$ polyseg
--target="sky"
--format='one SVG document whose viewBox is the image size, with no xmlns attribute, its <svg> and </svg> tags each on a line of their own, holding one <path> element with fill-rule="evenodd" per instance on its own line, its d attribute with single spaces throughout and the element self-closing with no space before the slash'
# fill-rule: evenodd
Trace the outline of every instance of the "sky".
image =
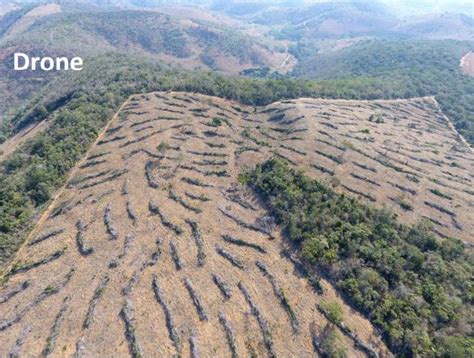
<svg viewBox="0 0 474 358">
<path fill-rule="evenodd" d="M 442 13 L 446 12 L 461 13 L 474 17 L 474 0 L 378 0 L 378 2 L 383 3 L 399 15 L 409 16 L 410 15 L 419 15 L 425 13 Z M 282 4 L 282 3 L 299 5 L 304 4 L 311 4 L 325 2 L 357 2 L 358 0 L 230 0 L 235 3 L 250 3 L 255 2 L 271 4 Z M 149 0 L 150 3 L 181 3 L 210 5 L 215 0 Z M 91 2 L 114 4 L 113 3 L 121 4 L 128 1 L 120 0 L 91 0 Z M 62 0 L 15 0 L 23 3 L 31 2 L 53 2 Z M 360 0 L 366 2 L 371 2 L 371 0 Z M 143 0 L 134 0 L 138 3 Z M 0 0 L 0 4 L 4 1 Z M 74 2 L 75 0 L 68 0 Z M 78 2 L 82 0 L 76 0 Z"/>
</svg>

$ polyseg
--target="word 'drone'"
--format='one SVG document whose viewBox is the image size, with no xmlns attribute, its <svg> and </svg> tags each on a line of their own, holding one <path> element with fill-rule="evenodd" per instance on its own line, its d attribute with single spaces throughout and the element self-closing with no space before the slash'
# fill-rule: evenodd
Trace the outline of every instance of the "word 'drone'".
<svg viewBox="0 0 474 358">
<path fill-rule="evenodd" d="M 26 54 L 22 53 L 14 53 L 14 71 L 32 70 L 34 71 L 38 69 L 43 71 L 47 71 L 56 70 L 54 71 L 67 70 L 80 71 L 82 70 L 83 62 L 82 58 L 78 57 L 73 57 L 71 60 L 66 57 L 58 57 L 54 58 L 50 57 L 30 57 Z"/>
</svg>

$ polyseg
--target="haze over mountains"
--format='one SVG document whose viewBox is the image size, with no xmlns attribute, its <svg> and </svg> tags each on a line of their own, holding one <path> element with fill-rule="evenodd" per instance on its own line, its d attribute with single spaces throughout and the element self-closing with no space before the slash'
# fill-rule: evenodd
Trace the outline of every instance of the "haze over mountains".
<svg viewBox="0 0 474 358">
<path fill-rule="evenodd" d="M 0 31 L 1 85 L 12 97 L 8 102 L 15 101 L 15 93 L 29 91 L 42 85 L 36 80 L 27 80 L 19 87 L 13 77 L 19 76 L 24 79 L 32 75 L 28 73 L 12 74 L 12 52 L 19 50 L 38 55 L 80 55 L 84 57 L 91 57 L 111 51 L 145 57 L 188 69 L 210 69 L 226 74 L 237 74 L 245 70 L 264 69 L 264 73 L 286 74 L 294 68 L 297 62 L 317 63 L 316 56 L 329 51 L 339 50 L 354 44 L 376 39 L 392 40 L 447 39 L 472 41 L 474 37 L 473 17 L 457 13 L 458 6 L 452 7 L 450 13 L 417 15 L 409 18 L 395 15 L 386 4 L 369 2 L 316 3 L 284 2 L 277 4 L 266 2 L 199 2 L 200 8 L 192 7 L 193 2 L 183 2 L 184 6 L 173 2 L 105 2 L 83 1 L 79 7 L 78 2 L 68 1 L 35 7 L 31 2 L 26 3 L 5 1 L 2 5 L 2 12 L 10 11 L 0 18 Z M 51 74 L 34 74 L 35 79 L 39 76 L 47 80 Z M 4 104 L 0 109 L 1 113 L 6 109 Z"/>
</svg>

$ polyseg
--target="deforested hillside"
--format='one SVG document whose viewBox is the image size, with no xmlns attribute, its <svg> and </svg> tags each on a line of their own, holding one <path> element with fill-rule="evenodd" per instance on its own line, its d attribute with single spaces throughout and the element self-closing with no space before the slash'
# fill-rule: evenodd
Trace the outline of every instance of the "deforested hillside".
<svg viewBox="0 0 474 358">
<path fill-rule="evenodd" d="M 365 201 L 390 207 L 404 220 L 413 223 L 423 217 L 434 225 L 433 230 L 440 236 L 451 236 L 461 238 L 472 245 L 473 219 L 472 212 L 474 196 L 472 190 L 474 160 L 471 148 L 453 129 L 448 120 L 439 109 L 435 99 L 428 97 L 419 99 L 386 101 L 360 101 L 304 99 L 276 103 L 262 110 L 268 118 L 269 127 L 248 130 L 248 135 L 258 141 L 271 144 L 276 153 L 298 166 L 303 167 L 339 191 L 354 195 Z"/>
<path fill-rule="evenodd" d="M 366 91 L 370 93 L 370 99 L 382 98 L 386 99 L 428 96 L 435 96 L 443 111 L 453 122 L 457 129 L 472 145 L 474 141 L 474 109 L 472 105 L 474 101 L 474 80 L 460 69 L 460 62 L 463 57 L 472 50 L 472 42 L 447 40 L 363 40 L 349 42 L 347 47 L 334 51 L 319 51 L 311 46 L 300 46 L 295 49 L 295 54 L 298 59 L 298 63 L 293 73 L 301 78 L 338 79 L 342 82 L 350 80 L 362 83 Z"/>
<path fill-rule="evenodd" d="M 243 165 L 252 163 L 270 153 L 267 147 L 255 144 L 245 132 L 247 126 L 266 121 L 250 107 L 239 105 L 216 98 L 182 93 L 153 93 L 128 100 L 73 172 L 66 186 L 43 216 L 7 273 L 8 279 L 1 292 L 0 348 L 2 356 L 12 351 L 36 355 L 135 356 L 169 356 L 175 354 L 198 356 L 310 356 L 314 354 L 313 341 L 324 341 L 328 334 L 336 347 L 355 357 L 362 357 L 373 351 L 387 357 L 387 350 L 368 321 L 343 305 L 343 319 L 349 330 L 345 334 L 316 309 L 316 303 L 326 307 L 325 302 L 342 302 L 325 280 L 317 286 L 325 288 L 323 296 L 317 295 L 289 258 L 282 255 L 283 243 L 277 227 L 255 196 L 239 184 L 237 177 Z"/>
<path fill-rule="evenodd" d="M 46 16 L 61 12 L 61 7 L 57 4 L 43 4 L 38 6 L 23 6 L 19 9 L 5 16 L 1 21 L 2 23 L 2 27 L 0 31 L 0 37 L 9 38 L 28 29 L 34 22 L 43 17 Z"/>
<path fill-rule="evenodd" d="M 473 153 L 452 128 L 433 98 L 385 101 L 357 101 L 302 98 L 255 107 L 219 98 L 184 92 L 155 92 L 129 97 L 71 173 L 69 179 L 40 218 L 22 248 L 5 270 L 5 279 L 0 294 L 0 354 L 76 356 L 234 356 L 307 357 L 345 351 L 349 357 L 392 356 L 384 342 L 388 342 L 393 352 L 425 352 L 436 347 L 418 347 L 410 337 L 411 329 L 389 314 L 382 319 L 367 314 L 349 287 L 340 287 L 336 276 L 321 278 L 315 268 L 305 262 L 288 238 L 310 229 L 310 225 L 291 228 L 281 218 L 281 209 L 294 210 L 281 196 L 272 209 L 245 185 L 248 169 L 274 156 L 338 192 L 345 209 L 358 200 L 380 209 L 387 206 L 397 215 L 386 222 L 385 236 L 399 232 L 415 241 L 418 231 L 402 225 L 420 223 L 425 228 L 419 239 L 428 239 L 423 253 L 403 259 L 428 271 L 423 293 L 418 292 L 416 310 L 426 304 L 438 310 L 439 322 L 422 316 L 422 327 L 431 340 L 437 328 L 467 335 L 460 313 L 471 314 L 463 293 L 453 292 L 457 304 L 443 316 L 444 298 L 437 293 L 430 267 L 444 267 L 461 256 L 465 245 L 446 236 L 458 237 L 468 245 L 473 243 Z M 380 294 L 394 295 L 403 305 L 410 301 L 410 279 L 404 289 L 380 285 Z M 440 260 L 431 251 L 436 245 L 455 245 L 454 254 Z M 277 193 L 258 177 L 252 182 L 270 197 Z M 340 214 L 344 221 L 367 210 L 354 205 L 354 211 Z M 316 224 L 322 230 L 343 225 L 335 220 Z M 397 323 L 408 333 L 392 341 Z M 371 303 L 378 295 L 367 286 L 359 289 L 370 293 Z M 286 179 L 274 175 L 277 185 L 283 185 Z M 335 194 L 326 193 L 322 200 L 330 202 Z M 308 210 L 299 220 L 311 217 L 311 204 Z M 349 304 L 367 315 L 367 319 L 350 308 Z M 294 181 L 299 185 L 309 185 L 306 179 Z M 383 341 L 374 325 L 382 329 Z M 305 252 L 316 255 L 317 247 Z M 291 198 L 292 191 L 281 192 Z"/>
</svg>

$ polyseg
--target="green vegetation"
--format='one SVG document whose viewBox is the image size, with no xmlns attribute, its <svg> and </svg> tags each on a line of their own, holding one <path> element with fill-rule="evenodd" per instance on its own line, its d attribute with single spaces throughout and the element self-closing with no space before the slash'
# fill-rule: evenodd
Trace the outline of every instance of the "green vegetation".
<svg viewBox="0 0 474 358">
<path fill-rule="evenodd" d="M 208 124 L 213 127 L 217 127 L 221 126 L 223 122 L 221 118 L 216 117 L 212 119 L 213 120 L 208 123 Z"/>
<path fill-rule="evenodd" d="M 474 271 L 472 264 L 472 251 L 468 251 L 460 241 L 452 238 L 437 240 L 425 222 L 412 226 L 401 224 L 391 212 L 364 205 L 353 198 L 338 194 L 317 181 L 291 169 L 283 161 L 272 159 L 258 166 L 251 172 L 243 174 L 241 179 L 250 184 L 265 201 L 279 224 L 283 226 L 289 239 L 300 249 L 305 262 L 314 265 L 340 289 L 348 301 L 367 316 L 373 323 L 381 329 L 390 348 L 401 357 L 421 356 L 426 357 L 468 357 L 474 355 L 474 342 L 470 325 L 473 315 L 472 305 L 474 289 L 472 278 Z"/>
<path fill-rule="evenodd" d="M 325 354 L 327 358 L 342 358 L 347 357 L 346 350 L 341 344 L 341 336 L 334 326 L 326 327 L 322 339 L 321 350 Z"/>
<path fill-rule="evenodd" d="M 373 122 L 378 124 L 380 123 L 384 123 L 383 114 L 384 113 L 376 112 L 378 113 L 374 113 L 369 116 L 369 122 Z"/>
<path fill-rule="evenodd" d="M 326 313 L 329 320 L 334 323 L 341 323 L 343 318 L 343 313 L 341 305 L 336 301 L 326 301 L 321 303 L 321 307 L 323 308 Z"/>
<path fill-rule="evenodd" d="M 162 140 L 158 146 L 157 145 L 157 150 L 160 152 L 164 152 L 170 148 L 170 146 L 167 142 L 163 141 Z"/>
<path fill-rule="evenodd" d="M 443 198 L 450 200 L 452 200 L 452 196 L 448 194 L 444 193 L 439 190 L 435 188 L 430 188 L 429 191 L 435 195 L 436 195 Z"/>
<path fill-rule="evenodd" d="M 21 41 L 22 46 L 47 47 L 49 51 L 56 50 L 62 52 L 66 51 L 74 53 L 80 50 L 83 55 L 96 55 L 112 49 L 129 52 L 131 47 L 135 53 L 164 54 L 178 58 L 189 58 L 196 49 L 202 49 L 201 54 L 203 62 L 212 68 L 215 64 L 213 58 L 223 54 L 234 57 L 241 63 L 251 63 L 256 66 L 264 64 L 260 53 L 264 47 L 252 38 L 223 25 L 218 26 L 210 22 L 189 22 L 181 21 L 177 18 L 153 11 L 135 10 L 120 10 L 98 11 L 83 10 L 79 13 L 75 11 L 68 11 L 52 16 L 47 16 L 34 23 L 32 27 L 23 34 L 19 35 L 16 41 Z M 52 32 L 56 33 L 53 42 L 48 34 Z M 13 14 L 9 17 L 15 18 L 20 15 Z M 2 21 L 9 22 L 8 18 Z"/>
<path fill-rule="evenodd" d="M 241 75 L 246 76 L 259 78 L 263 78 L 268 76 L 271 75 L 271 72 L 269 67 L 264 67 L 260 68 L 254 68 L 246 69 L 240 72 Z"/>
<path fill-rule="evenodd" d="M 292 75 L 303 78 L 350 80 L 360 84 L 360 91 L 353 94 L 354 98 L 366 98 L 370 99 L 381 98 L 403 98 L 427 96 L 435 96 L 442 110 L 454 123 L 459 132 L 470 142 L 474 144 L 474 78 L 465 75 L 461 72 L 459 64 L 461 57 L 474 48 L 472 43 L 449 40 L 441 41 L 419 40 L 372 40 L 359 43 L 339 51 L 329 52 L 319 54 L 316 48 L 309 46 L 302 48 L 294 48 L 293 51 L 299 62 Z"/>
</svg>

